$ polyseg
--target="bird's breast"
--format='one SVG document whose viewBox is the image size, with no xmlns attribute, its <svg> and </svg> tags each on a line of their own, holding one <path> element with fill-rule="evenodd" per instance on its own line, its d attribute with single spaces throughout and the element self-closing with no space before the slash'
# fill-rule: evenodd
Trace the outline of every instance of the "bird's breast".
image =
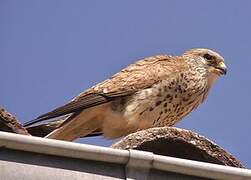
<svg viewBox="0 0 251 180">
<path fill-rule="evenodd" d="M 184 78 L 184 73 L 183 75 L 183 79 L 179 78 L 175 78 L 167 80 L 162 81 L 153 85 L 153 86 L 149 88 L 143 89 L 132 95 L 124 105 L 123 115 L 128 122 L 133 124 L 139 128 L 137 129 L 143 129 L 151 127 L 162 126 L 171 126 L 193 110 L 193 108 L 200 104 L 202 98 L 205 91 L 205 84 L 201 83 L 200 80 L 190 79 L 188 77 L 186 81 Z"/>
</svg>

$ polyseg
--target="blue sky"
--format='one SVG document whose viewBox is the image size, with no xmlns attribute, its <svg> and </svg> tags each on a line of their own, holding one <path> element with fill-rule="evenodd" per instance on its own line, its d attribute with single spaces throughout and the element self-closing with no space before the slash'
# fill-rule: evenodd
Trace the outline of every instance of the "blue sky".
<svg viewBox="0 0 251 180">
<path fill-rule="evenodd" d="M 159 54 L 171 54 L 178 55 L 190 48 L 203 47 L 214 49 L 224 56 L 228 69 L 228 74 L 220 79 L 210 93 L 206 102 L 176 126 L 193 130 L 211 139 L 238 158 L 245 165 L 251 169 L 251 148 L 250 133 L 251 121 L 250 116 L 251 86 L 250 82 L 251 74 L 250 68 L 251 64 L 250 58 L 251 46 L 251 1 L 245 0 L 240 1 L 218 0 L 203 1 L 197 0 L 184 1 L 180 0 L 156 0 L 152 1 L 140 0 L 136 1 L 132 0 L 123 1 L 111 0 L 102 1 L 94 0 L 85 1 L 27 0 L 0 0 L 0 75 L 1 79 L 0 98 L 0 104 L 6 108 L 24 122 L 65 103 L 85 89 L 107 78 L 127 65 L 142 57 Z M 83 139 L 78 142 L 105 146 L 109 146 L 112 142 L 100 137 Z"/>
</svg>

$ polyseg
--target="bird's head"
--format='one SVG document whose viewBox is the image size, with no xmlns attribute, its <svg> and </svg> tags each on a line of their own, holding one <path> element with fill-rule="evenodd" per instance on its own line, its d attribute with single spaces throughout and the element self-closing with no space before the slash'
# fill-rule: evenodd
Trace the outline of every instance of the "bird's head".
<svg viewBox="0 0 251 180">
<path fill-rule="evenodd" d="M 196 49 L 192 49 L 187 51 L 182 55 L 187 56 L 189 56 L 193 58 L 196 57 L 200 57 L 200 60 L 207 66 L 209 74 L 210 73 L 212 73 L 218 75 L 222 75 L 227 73 L 227 68 L 224 62 L 224 58 L 222 56 L 215 52 L 209 49 L 198 48 Z"/>
</svg>

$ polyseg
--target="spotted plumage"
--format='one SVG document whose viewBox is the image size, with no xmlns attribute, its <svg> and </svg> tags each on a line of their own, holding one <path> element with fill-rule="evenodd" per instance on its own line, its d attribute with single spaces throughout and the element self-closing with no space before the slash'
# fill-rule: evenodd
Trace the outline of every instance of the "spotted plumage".
<svg viewBox="0 0 251 180">
<path fill-rule="evenodd" d="M 95 133 L 100 133 L 109 138 L 117 138 L 142 129 L 161 126 L 171 126 L 180 120 L 203 102 L 207 95 L 209 90 L 217 78 L 222 74 L 226 74 L 226 67 L 224 63 L 224 59 L 217 53 L 208 49 L 192 49 L 179 56 L 174 56 L 162 55 L 149 57 L 130 65 L 110 78 L 85 91 L 76 97 L 69 103 L 39 117 L 31 122 L 25 124 L 30 125 L 45 120 L 69 114 L 68 118 L 55 130 L 46 137 L 50 138 L 68 140 L 73 140 L 81 136 L 85 136 Z"/>
</svg>

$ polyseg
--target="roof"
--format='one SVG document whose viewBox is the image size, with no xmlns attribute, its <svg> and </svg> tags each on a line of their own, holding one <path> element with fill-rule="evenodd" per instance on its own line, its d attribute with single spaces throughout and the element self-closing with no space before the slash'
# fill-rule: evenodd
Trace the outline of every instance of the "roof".
<svg viewBox="0 0 251 180">
<path fill-rule="evenodd" d="M 0 132 L 0 143 L 1 147 L 0 160 L 0 167 L 1 176 L 5 179 L 48 179 L 53 177 L 53 179 L 75 179 L 91 178 L 100 179 L 140 179 L 160 179 L 168 177 L 196 177 L 199 179 L 207 179 L 205 178 L 234 180 L 243 179 L 251 179 L 251 170 L 231 167 L 182 159 L 158 155 L 148 152 L 133 150 L 121 150 L 104 147 L 75 143 L 28 136 L 4 132 Z"/>
</svg>

